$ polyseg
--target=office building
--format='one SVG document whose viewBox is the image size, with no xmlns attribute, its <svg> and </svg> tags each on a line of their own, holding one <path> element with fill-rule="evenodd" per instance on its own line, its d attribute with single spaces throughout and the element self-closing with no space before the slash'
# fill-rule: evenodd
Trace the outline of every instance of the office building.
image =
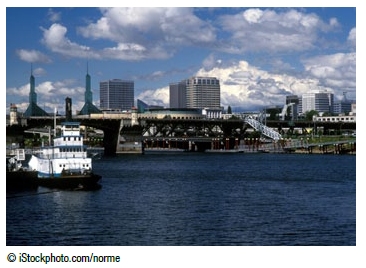
<svg viewBox="0 0 366 268">
<path fill-rule="evenodd" d="M 177 83 L 171 83 L 169 86 L 170 108 L 186 108 L 187 104 L 186 103 L 186 82 L 185 80 Z"/>
<path fill-rule="evenodd" d="M 219 80 L 213 77 L 193 77 L 186 80 L 186 99 L 187 105 L 186 103 L 187 108 L 198 108 L 202 109 L 207 108 L 216 109 L 220 109 L 220 84 Z"/>
<path fill-rule="evenodd" d="M 287 96 L 286 97 L 286 106 L 288 107 L 287 116 L 291 118 L 293 120 L 297 120 L 298 118 L 298 113 L 299 109 L 300 99 L 297 95 L 289 95 Z"/>
<path fill-rule="evenodd" d="M 111 80 L 100 82 L 100 108 L 103 110 L 131 110 L 132 107 L 134 107 L 134 82 L 129 80 L 112 79 L 114 80 Z"/>
<path fill-rule="evenodd" d="M 187 108 L 210 109 L 221 109 L 220 104 L 220 84 L 219 80 L 213 77 L 192 77 L 178 83 L 174 83 L 170 84 L 170 108 Z"/>
<path fill-rule="evenodd" d="M 334 98 L 334 94 L 327 91 L 322 91 L 319 90 L 315 91 L 311 91 L 302 95 L 302 113 L 304 114 L 309 111 L 314 110 L 318 112 L 319 113 L 333 113 Z"/>
</svg>

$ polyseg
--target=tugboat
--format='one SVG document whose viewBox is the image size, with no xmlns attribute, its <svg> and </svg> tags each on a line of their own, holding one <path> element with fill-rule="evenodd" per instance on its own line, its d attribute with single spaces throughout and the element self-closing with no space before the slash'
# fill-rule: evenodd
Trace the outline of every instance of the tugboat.
<svg viewBox="0 0 366 268">
<path fill-rule="evenodd" d="M 83 137 L 80 133 L 80 122 L 63 122 L 61 125 L 61 135 L 53 138 L 53 145 L 40 147 L 40 150 L 34 152 L 28 164 L 31 169 L 38 171 L 37 181 L 38 185 L 50 188 L 73 189 L 77 190 L 84 189 L 98 189 L 102 186 L 97 182 L 101 179 L 101 176 L 93 173 L 92 166 L 92 159 L 88 157 L 86 147 L 83 143 Z"/>
<path fill-rule="evenodd" d="M 24 162 L 26 158 L 24 149 L 16 149 L 14 155 L 7 157 L 6 166 L 7 164 L 6 173 L 6 187 L 7 191 L 25 190 L 30 189 L 35 189 L 38 187 L 37 182 L 37 172 L 31 170 L 27 167 L 23 166 L 23 162 Z"/>
</svg>

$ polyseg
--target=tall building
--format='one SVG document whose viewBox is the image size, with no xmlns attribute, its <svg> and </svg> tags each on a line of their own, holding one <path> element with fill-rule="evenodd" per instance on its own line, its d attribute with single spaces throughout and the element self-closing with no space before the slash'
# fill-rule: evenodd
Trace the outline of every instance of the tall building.
<svg viewBox="0 0 366 268">
<path fill-rule="evenodd" d="M 321 91 L 317 90 L 319 91 L 311 91 L 302 95 L 302 112 L 303 114 L 309 111 L 314 110 L 320 113 L 324 112 L 333 113 L 334 98 L 334 94 L 326 91 Z"/>
<path fill-rule="evenodd" d="M 129 80 L 112 79 L 114 80 L 111 80 L 100 82 L 100 108 L 103 110 L 130 110 L 134 105 L 134 82 Z"/>
<path fill-rule="evenodd" d="M 30 86 L 29 101 L 29 105 L 27 109 L 24 114 L 24 116 L 48 116 L 48 113 L 46 112 L 37 105 L 37 94 L 35 91 L 35 79 L 33 75 L 32 67 L 31 67 Z"/>
<path fill-rule="evenodd" d="M 286 106 L 287 104 L 289 108 L 288 113 L 289 111 L 288 117 L 289 115 L 292 119 L 293 120 L 297 120 L 298 116 L 299 106 L 300 100 L 298 96 L 296 95 L 289 95 L 287 96 L 286 97 Z"/>
<path fill-rule="evenodd" d="M 18 115 L 17 108 L 15 104 L 11 104 L 10 109 L 10 125 L 18 125 Z"/>
<path fill-rule="evenodd" d="M 169 86 L 170 108 L 186 108 L 187 104 L 186 99 L 186 82 L 185 80 L 177 83 L 171 83 Z"/>
<path fill-rule="evenodd" d="M 213 77 L 192 77 L 186 80 L 186 96 L 187 108 L 201 108 L 220 109 L 220 84 L 219 80 Z"/>
<path fill-rule="evenodd" d="M 93 100 L 91 88 L 91 77 L 88 72 L 88 65 L 87 67 L 86 84 L 86 88 L 84 97 L 85 101 L 84 105 L 79 114 L 82 115 L 88 115 L 92 113 L 101 113 L 101 111 L 93 104 Z"/>
<path fill-rule="evenodd" d="M 213 77 L 192 77 L 178 83 L 174 83 L 170 84 L 170 108 L 187 108 L 210 109 L 221 109 L 220 104 L 220 83 L 218 79 Z"/>
<path fill-rule="evenodd" d="M 342 100 L 338 101 L 334 103 L 334 113 L 337 114 L 347 114 L 351 112 L 352 112 L 352 103 L 354 103 L 354 101 L 350 100 L 348 100 L 346 96 L 346 91 L 345 93 L 344 91 Z"/>
</svg>

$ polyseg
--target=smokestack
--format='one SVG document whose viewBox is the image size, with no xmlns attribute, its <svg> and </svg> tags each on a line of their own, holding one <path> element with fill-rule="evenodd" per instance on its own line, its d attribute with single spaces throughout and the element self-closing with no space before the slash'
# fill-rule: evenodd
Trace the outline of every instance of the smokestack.
<svg viewBox="0 0 366 268">
<path fill-rule="evenodd" d="M 68 97 L 65 100 L 65 109 L 66 121 L 72 121 L 72 99 Z"/>
</svg>

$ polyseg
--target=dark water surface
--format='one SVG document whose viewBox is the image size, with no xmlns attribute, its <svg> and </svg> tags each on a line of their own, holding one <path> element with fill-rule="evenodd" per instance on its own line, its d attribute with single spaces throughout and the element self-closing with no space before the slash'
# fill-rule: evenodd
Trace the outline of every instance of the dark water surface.
<svg viewBox="0 0 366 268">
<path fill-rule="evenodd" d="M 224 154 L 178 153 L 169 155 L 123 155 L 94 161 L 95 172 L 102 175 L 102 189 L 95 191 L 55 191 L 40 187 L 35 191 L 8 193 L 6 201 L 6 245 L 53 245 L 57 246 L 88 245 L 112 246 L 135 245 L 254 245 L 262 246 L 271 245 L 356 245 L 356 157 L 347 155 L 250 154 Z"/>
</svg>

